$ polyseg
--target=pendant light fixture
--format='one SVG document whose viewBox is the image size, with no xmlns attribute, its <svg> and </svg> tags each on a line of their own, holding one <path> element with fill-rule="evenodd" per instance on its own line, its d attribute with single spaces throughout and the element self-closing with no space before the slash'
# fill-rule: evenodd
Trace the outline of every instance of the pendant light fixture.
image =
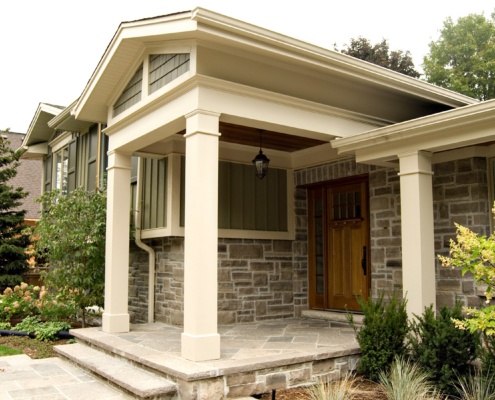
<svg viewBox="0 0 495 400">
<path fill-rule="evenodd" d="M 252 161 L 252 162 L 255 167 L 255 173 L 257 178 L 262 179 L 266 176 L 268 170 L 268 166 L 270 161 L 263 153 L 262 148 L 262 138 L 263 130 L 260 130 L 260 148 L 259 152 L 256 156 Z"/>
</svg>

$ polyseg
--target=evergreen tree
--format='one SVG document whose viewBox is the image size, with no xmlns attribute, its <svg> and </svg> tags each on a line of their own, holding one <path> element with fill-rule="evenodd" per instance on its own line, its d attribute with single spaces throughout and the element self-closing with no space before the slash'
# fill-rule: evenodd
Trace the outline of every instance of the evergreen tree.
<svg viewBox="0 0 495 400">
<path fill-rule="evenodd" d="M 0 290 L 3 292 L 4 287 L 16 285 L 22 282 L 22 274 L 28 269 L 28 255 L 26 251 L 31 239 L 28 234 L 23 233 L 24 227 L 24 219 L 26 211 L 17 209 L 22 205 L 22 200 L 29 194 L 22 188 L 9 185 L 9 181 L 16 176 L 19 163 L 20 153 L 13 150 L 10 146 L 10 141 L 0 137 Z"/>
</svg>

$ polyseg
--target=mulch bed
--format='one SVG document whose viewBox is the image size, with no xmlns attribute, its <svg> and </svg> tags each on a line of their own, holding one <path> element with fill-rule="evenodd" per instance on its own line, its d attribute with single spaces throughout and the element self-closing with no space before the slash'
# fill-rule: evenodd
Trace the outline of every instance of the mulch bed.
<svg viewBox="0 0 495 400">
<path fill-rule="evenodd" d="M 354 393 L 352 399 L 355 400 L 387 400 L 387 398 L 380 389 L 379 385 L 375 383 L 358 376 L 353 379 L 353 383 Z M 308 393 L 307 389 L 300 388 L 277 390 L 274 398 L 272 393 L 266 393 L 260 398 L 263 400 L 312 400 Z"/>
</svg>

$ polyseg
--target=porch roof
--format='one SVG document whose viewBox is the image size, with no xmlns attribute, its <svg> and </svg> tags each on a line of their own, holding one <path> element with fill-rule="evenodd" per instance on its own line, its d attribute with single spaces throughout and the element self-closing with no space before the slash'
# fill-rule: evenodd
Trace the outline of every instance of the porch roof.
<svg viewBox="0 0 495 400">
<path fill-rule="evenodd" d="M 476 145 L 490 145 L 495 141 L 495 99 L 483 102 L 400 123 L 390 126 L 376 129 L 350 137 L 336 139 L 331 142 L 332 147 L 338 150 L 339 154 L 351 153 L 355 155 L 357 162 L 374 162 L 393 161 L 397 159 L 399 154 L 417 150 L 428 151 L 433 153 Z"/>
<path fill-rule="evenodd" d="M 278 68 L 282 65 L 298 71 L 298 73 L 316 76 L 323 82 L 331 78 L 334 89 L 342 93 L 341 104 L 327 104 L 344 109 L 351 104 L 362 103 L 360 107 L 371 107 L 358 96 L 352 96 L 349 92 L 357 88 L 366 92 L 371 99 L 378 92 L 392 104 L 397 97 L 409 104 L 416 114 L 424 115 L 478 102 L 473 99 L 459 94 L 331 50 L 324 49 L 259 27 L 200 8 L 194 10 L 165 16 L 122 23 L 119 27 L 83 92 L 73 111 L 76 118 L 90 121 L 107 122 L 108 109 L 117 89 L 137 58 L 146 48 L 166 41 L 193 40 L 213 46 L 228 48 L 238 53 L 247 52 L 253 55 L 270 58 L 270 65 Z M 387 122 L 392 123 L 411 118 L 411 115 L 406 115 L 408 107 L 402 107 L 400 116 Z"/>
</svg>

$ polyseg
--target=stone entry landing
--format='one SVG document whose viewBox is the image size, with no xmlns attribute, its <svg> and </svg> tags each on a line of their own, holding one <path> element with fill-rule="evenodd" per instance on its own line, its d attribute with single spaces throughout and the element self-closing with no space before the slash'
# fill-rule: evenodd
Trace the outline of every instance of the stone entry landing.
<svg viewBox="0 0 495 400">
<path fill-rule="evenodd" d="M 309 385 L 322 378 L 336 379 L 355 367 L 360 351 L 351 327 L 332 327 L 332 322 L 301 318 L 245 324 L 220 326 L 221 344 L 221 359 L 212 361 L 192 362 L 180 357 L 180 337 L 183 329 L 160 323 L 132 325 L 131 332 L 120 334 L 108 334 L 95 327 L 70 331 L 77 339 L 78 344 L 58 346 L 58 354 L 80 365 L 138 398 L 169 399 L 231 399 L 269 392 L 273 389 L 281 389 Z"/>
</svg>

